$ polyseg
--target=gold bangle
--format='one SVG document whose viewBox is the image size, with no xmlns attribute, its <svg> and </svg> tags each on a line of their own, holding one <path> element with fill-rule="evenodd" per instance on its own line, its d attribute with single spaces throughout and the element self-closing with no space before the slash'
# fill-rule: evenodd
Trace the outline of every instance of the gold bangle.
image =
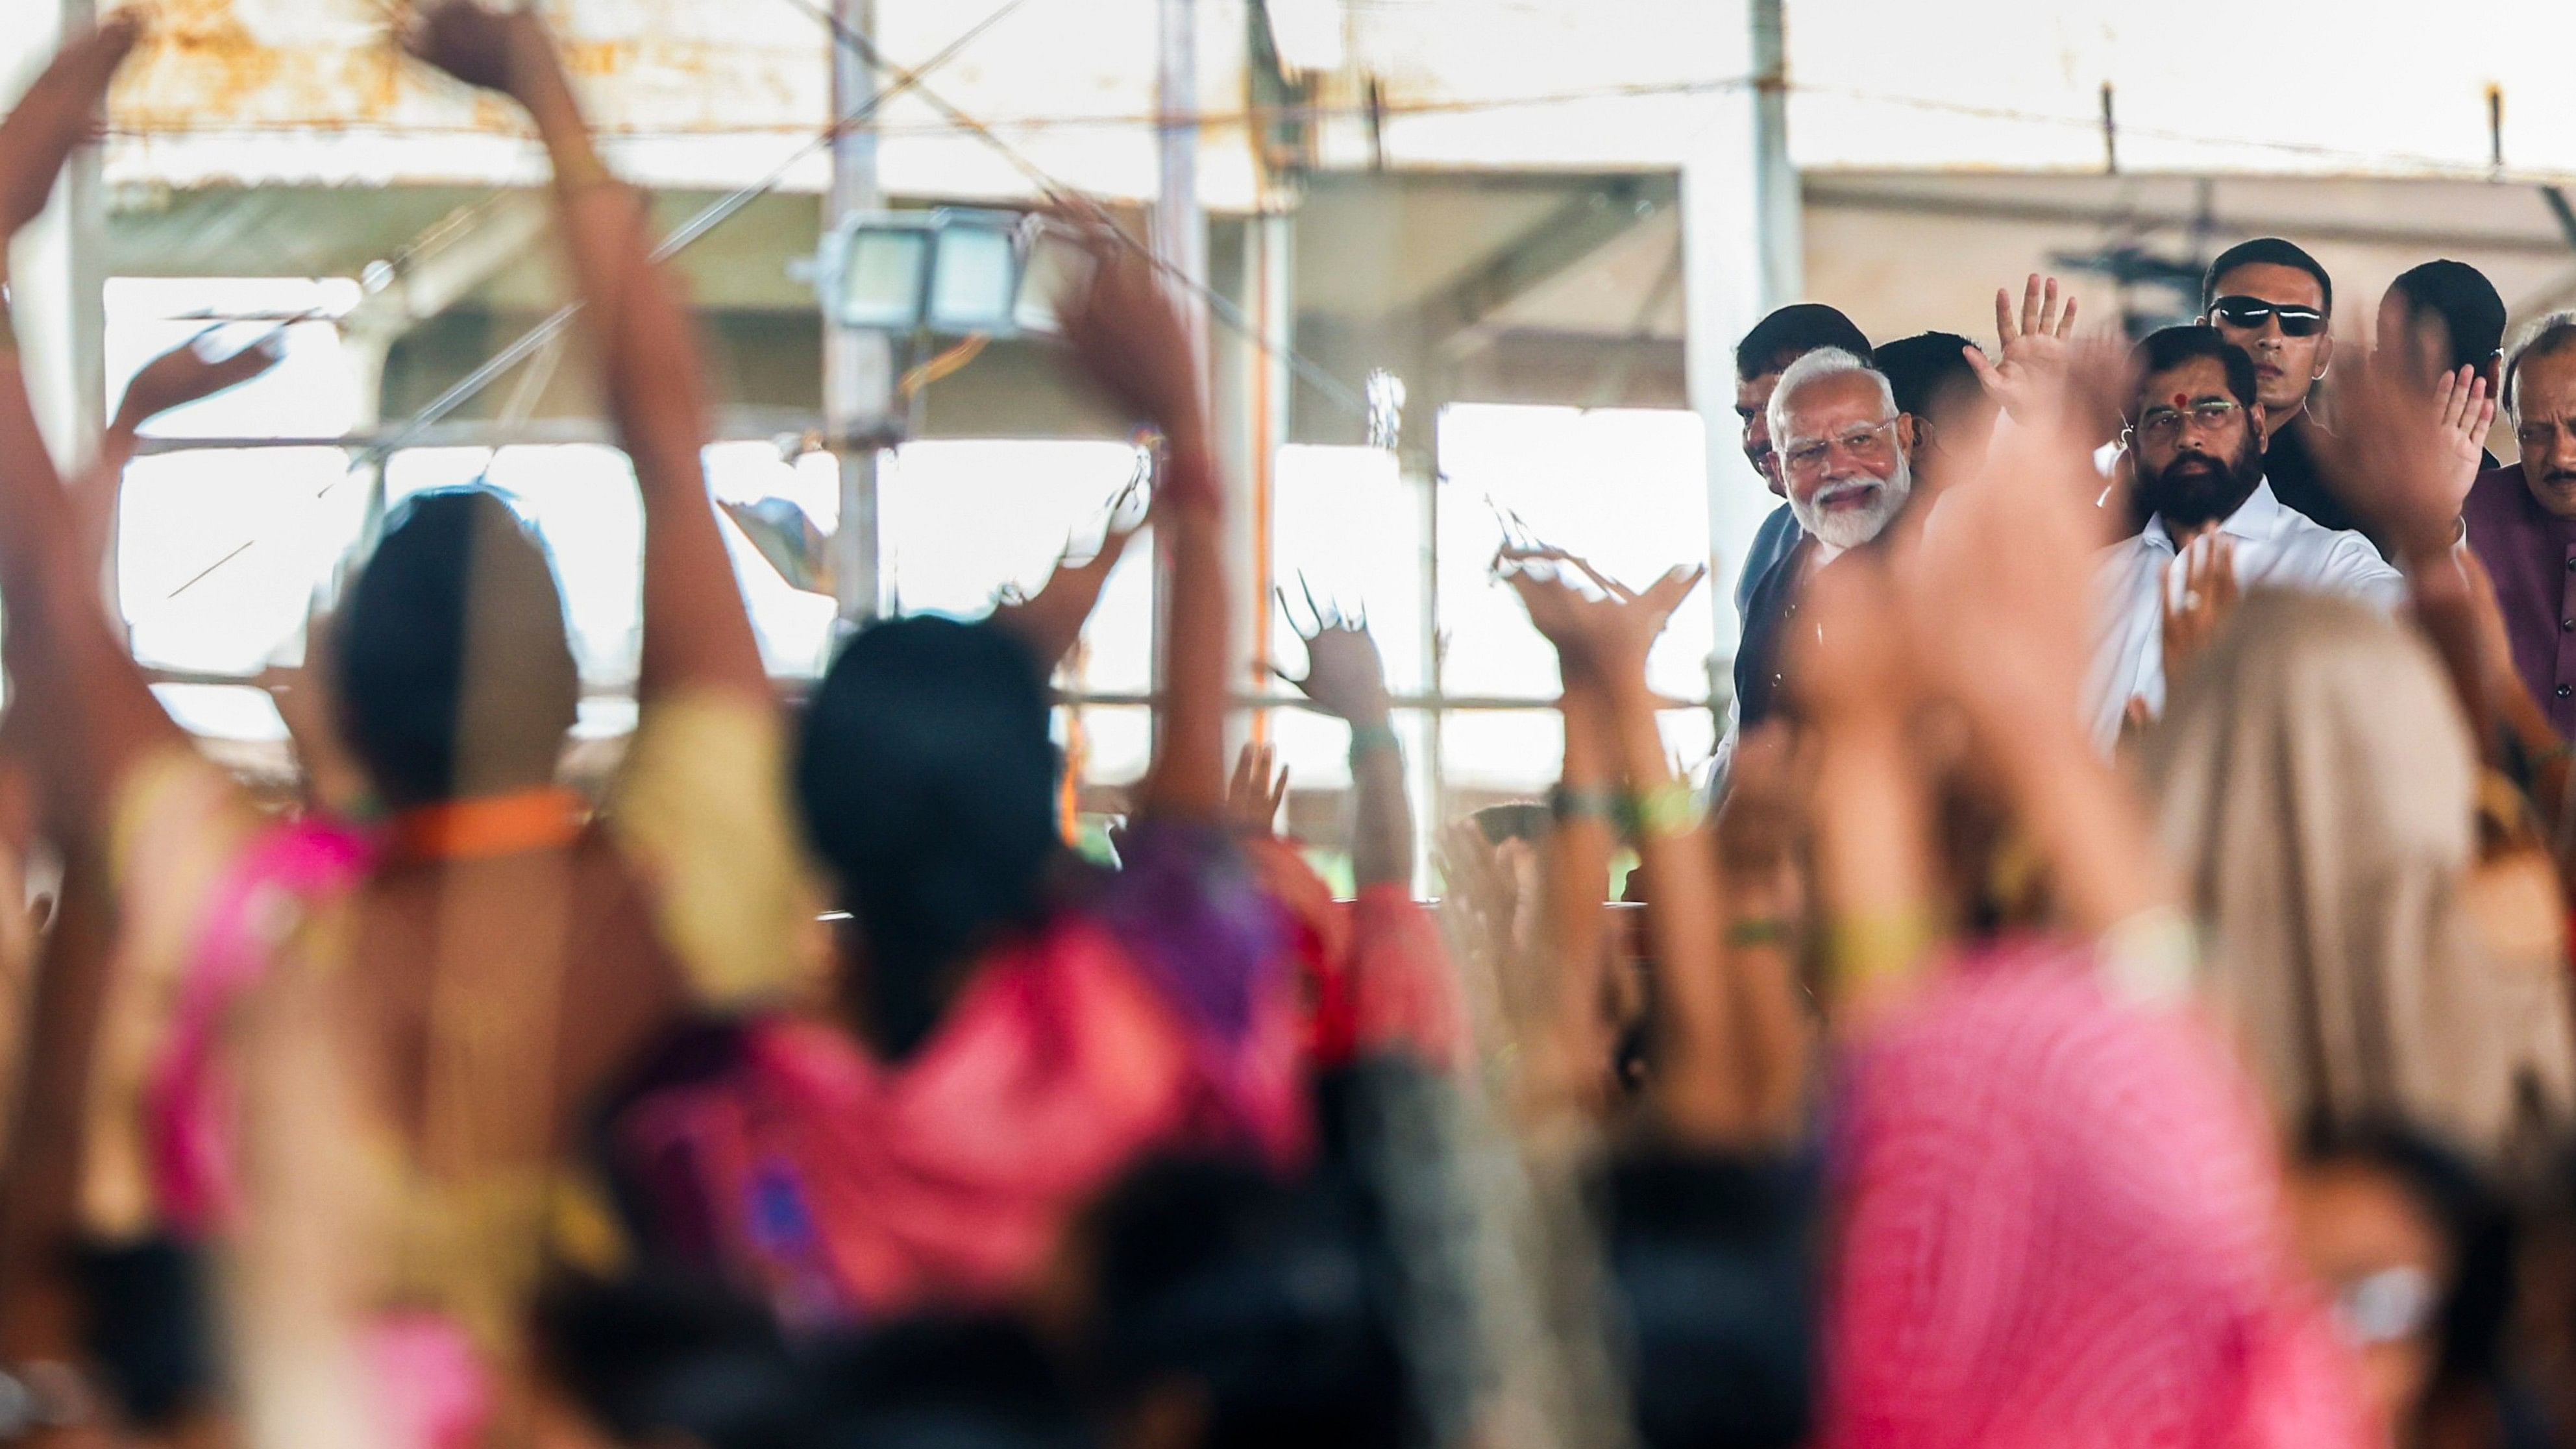
<svg viewBox="0 0 2576 1449">
<path fill-rule="evenodd" d="M 1837 914 L 1827 925 L 1828 958 L 1836 981 L 1845 988 L 1910 975 L 1936 940 L 1931 911 L 1919 905 L 1855 914 Z"/>
</svg>

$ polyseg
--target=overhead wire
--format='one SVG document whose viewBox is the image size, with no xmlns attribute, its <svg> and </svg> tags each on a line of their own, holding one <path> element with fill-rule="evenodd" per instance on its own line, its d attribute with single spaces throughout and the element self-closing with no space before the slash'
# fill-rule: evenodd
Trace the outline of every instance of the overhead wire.
<svg viewBox="0 0 2576 1449">
<path fill-rule="evenodd" d="M 1361 395 L 1282 340 L 1274 338 L 1230 300 L 1204 281 L 1169 263 L 1145 243 L 1126 232 L 1095 200 L 1062 182 L 1000 136 L 989 125 L 962 110 L 928 86 L 916 83 L 911 89 L 920 100 L 993 149 L 1053 204 L 1080 208 L 1095 218 L 1113 237 L 1202 301 L 1221 322 L 1354 416 L 1368 417 L 1368 405 Z M 901 72 L 866 35 L 811 0 L 779 0 L 824 24 L 839 41 L 875 70 Z"/>
<path fill-rule="evenodd" d="M 895 67 L 895 79 L 845 116 L 840 116 L 761 179 L 710 204 L 669 233 L 651 252 L 655 264 L 667 261 L 785 181 L 795 168 L 854 126 L 867 123 L 877 111 L 909 89 L 919 86 L 923 75 L 949 61 L 1029 0 L 1003 0 L 1002 4 L 915 68 Z M 431 400 L 387 436 L 381 436 L 358 453 L 340 479 L 316 492 L 317 498 L 412 443 L 511 370 L 562 334 L 581 310 L 579 300 L 564 304 Z M 239 545 L 166 594 L 165 601 L 177 598 L 249 550 L 256 537 Z"/>
</svg>

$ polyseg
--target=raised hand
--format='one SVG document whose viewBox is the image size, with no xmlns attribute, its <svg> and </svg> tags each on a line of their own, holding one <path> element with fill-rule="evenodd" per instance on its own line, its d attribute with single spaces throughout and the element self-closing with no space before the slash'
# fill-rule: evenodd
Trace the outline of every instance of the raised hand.
<svg viewBox="0 0 2576 1449">
<path fill-rule="evenodd" d="M 2339 371 L 2335 431 L 2309 430 L 2309 442 L 2342 499 L 2416 572 L 2441 560 L 2457 537 L 2461 503 L 2478 470 L 2480 443 L 2496 411 L 2482 378 L 2465 368 L 2446 376 L 2429 402 L 2412 370 L 2404 339 L 2393 339 Z"/>
<path fill-rule="evenodd" d="M 1963 353 L 1989 392 L 2017 422 L 2030 427 L 2050 417 L 2059 406 L 2067 373 L 2077 302 L 2070 292 L 2061 302 L 2058 279 L 2034 273 L 2028 277 L 2017 315 L 2008 289 L 1997 289 L 1996 308 L 1999 360 L 1990 360 L 1972 346 Z"/>
<path fill-rule="evenodd" d="M 1305 678 L 1296 678 L 1272 664 L 1270 672 L 1305 695 L 1321 710 L 1355 726 L 1384 726 L 1392 710 L 1381 654 L 1364 618 L 1348 619 L 1337 610 L 1319 607 L 1301 577 L 1300 584 L 1313 627 L 1299 623 L 1284 588 L 1278 591 L 1279 605 L 1305 645 L 1309 660 Z"/>
<path fill-rule="evenodd" d="M 1505 575 L 1528 609 L 1533 625 L 1557 649 L 1566 672 L 1582 675 L 1605 688 L 1642 687 L 1645 658 L 1674 612 L 1707 574 L 1703 565 L 1675 567 L 1643 592 L 1594 599 L 1573 587 L 1555 572 L 1520 567 Z"/>
<path fill-rule="evenodd" d="M 214 395 L 263 375 L 284 357 L 284 329 L 279 329 L 234 352 L 217 355 L 207 346 L 209 338 L 202 336 L 171 350 L 147 363 L 128 384 L 113 426 L 130 434 L 157 415 Z"/>
<path fill-rule="evenodd" d="M 1089 250 L 1094 264 L 1089 284 L 1063 313 L 1060 324 L 1082 374 L 1137 418 L 1160 426 L 1175 454 L 1201 455 L 1207 444 L 1201 368 L 1181 312 L 1147 253 L 1098 218 L 1060 211 L 1058 221 Z M 1204 500 L 1166 495 L 1173 504 L 1189 504 Z"/>
<path fill-rule="evenodd" d="M 1079 642 L 1081 632 L 1098 603 L 1110 574 L 1146 521 L 1145 511 L 1126 518 L 1127 505 L 1144 489 L 1141 476 L 1119 493 L 1110 506 L 1110 518 L 1099 546 L 1086 561 L 1072 562 L 1070 552 L 1059 558 L 1046 581 L 1033 596 L 1004 598 L 995 608 L 992 620 L 1018 634 L 1036 654 L 1050 677 Z"/>
<path fill-rule="evenodd" d="M 73 150 L 96 135 L 98 118 L 112 75 L 144 33 L 142 18 L 130 9 L 108 16 L 92 30 L 68 42 L 0 124 L 0 228 L 11 234 L 25 227 L 44 211 L 61 169 Z"/>
<path fill-rule="evenodd" d="M 2442 499 L 2447 500 L 2451 515 L 2456 518 L 2484 463 L 2484 440 L 2496 417 L 2497 400 L 2488 393 L 2486 379 L 2473 367 L 2465 365 L 2443 377 L 2436 394 L 2434 409 L 2439 438 L 2449 459 L 2449 468 L 2441 481 Z"/>
<path fill-rule="evenodd" d="M 1897 619 L 1908 631 L 1911 658 L 1931 691 L 1961 703 L 1992 747 L 2009 749 L 2033 730 L 2073 730 L 2089 651 L 2086 634 L 2095 555 L 2104 540 L 2105 515 L 2091 503 L 2100 485 L 2075 420 L 2061 415 L 2055 426 L 2000 434 L 1982 472 L 1945 493 L 1918 546 L 1897 573 Z"/>
<path fill-rule="evenodd" d="M 533 11 L 498 12 L 472 0 L 432 0 L 413 9 L 399 27 L 399 42 L 406 52 L 470 86 L 514 95 L 525 74 L 519 67 L 531 44 L 543 48 L 548 42 Z"/>
<path fill-rule="evenodd" d="M 2169 567 L 2161 591 L 2161 645 L 2164 675 L 2169 687 L 2205 649 L 2231 615 L 2241 595 L 2230 536 L 2213 527 L 2186 542 Z"/>
<path fill-rule="evenodd" d="M 1801 626 L 1789 638 L 1786 665 L 1789 688 L 1806 716 L 1820 723 L 1899 718 L 1910 706 L 1916 689 L 1907 638 L 1898 618 L 1898 601 L 1883 564 L 1874 559 L 1851 555 L 1815 572 L 1801 608 Z"/>
<path fill-rule="evenodd" d="M 1241 748 L 1226 796 L 1226 814 L 1237 826 L 1263 836 L 1271 833 L 1288 793 L 1289 771 L 1277 765 L 1274 745 L 1247 743 Z"/>
</svg>

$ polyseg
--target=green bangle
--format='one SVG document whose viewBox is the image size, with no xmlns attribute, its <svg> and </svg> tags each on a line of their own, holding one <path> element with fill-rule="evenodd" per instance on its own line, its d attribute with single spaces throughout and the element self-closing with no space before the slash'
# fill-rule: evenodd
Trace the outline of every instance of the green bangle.
<svg viewBox="0 0 2576 1449">
<path fill-rule="evenodd" d="M 1731 947 L 1741 949 L 1786 948 L 1794 944 L 1797 932 L 1796 923 L 1785 917 L 1773 916 L 1746 917 L 1730 924 L 1726 936 L 1726 943 Z"/>
<path fill-rule="evenodd" d="M 1552 818 L 1560 824 L 1586 821 L 1612 822 L 1617 816 L 1617 798 L 1610 790 L 1597 788 L 1572 788 L 1560 783 L 1549 790 L 1546 802 Z"/>
<path fill-rule="evenodd" d="M 1348 751 L 1348 758 L 1355 763 L 1365 754 L 1378 750 L 1401 752 L 1401 741 L 1391 725 L 1384 723 L 1352 725 Z"/>
<path fill-rule="evenodd" d="M 1686 833 L 1698 823 L 1697 803 L 1690 789 L 1677 781 L 1665 781 L 1641 792 L 1630 792 L 1622 797 L 1620 803 L 1621 819 L 1632 838 L 1641 841 L 1666 838 Z"/>
</svg>

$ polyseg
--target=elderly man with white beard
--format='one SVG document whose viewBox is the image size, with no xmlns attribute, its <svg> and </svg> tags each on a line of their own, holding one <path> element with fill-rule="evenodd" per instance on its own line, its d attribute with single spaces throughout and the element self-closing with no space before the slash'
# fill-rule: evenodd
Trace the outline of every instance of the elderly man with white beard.
<svg viewBox="0 0 2576 1449">
<path fill-rule="evenodd" d="M 1912 492 L 1916 421 L 1898 410 L 1889 380 L 1851 352 L 1827 347 L 1804 355 L 1783 374 L 1770 400 L 1769 425 L 1789 503 L 1805 536 L 1757 579 L 1748 598 L 1743 635 L 1735 663 L 1735 731 L 1756 727 L 1770 714 L 1782 680 L 1780 657 L 1787 627 L 1796 619 L 1805 580 L 1846 552 L 1872 543 L 1900 513 Z"/>
</svg>

